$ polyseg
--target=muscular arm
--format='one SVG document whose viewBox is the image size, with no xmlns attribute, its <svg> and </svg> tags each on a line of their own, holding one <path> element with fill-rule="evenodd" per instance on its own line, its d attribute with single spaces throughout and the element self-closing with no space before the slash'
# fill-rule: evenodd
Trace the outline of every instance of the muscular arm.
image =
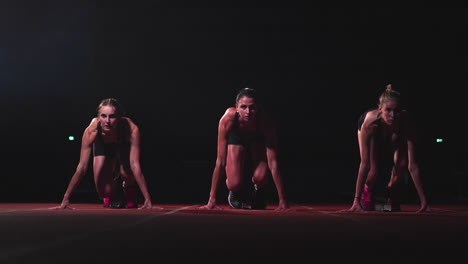
<svg viewBox="0 0 468 264">
<path fill-rule="evenodd" d="M 84 176 L 87 172 L 89 164 L 90 157 L 92 149 L 92 145 L 96 137 L 97 133 L 97 127 L 98 121 L 95 117 L 89 125 L 85 130 L 83 134 L 82 139 L 79 163 L 70 181 L 66 191 L 63 198 L 61 205 L 56 208 L 63 209 L 69 208 L 69 200 L 73 192 L 77 187 Z"/>
<path fill-rule="evenodd" d="M 367 114 L 360 131 L 359 130 L 357 134 L 359 145 L 360 157 L 360 161 L 356 183 L 355 192 L 352 207 L 343 211 L 363 211 L 360 201 L 364 185 L 371 166 L 372 160 L 376 158 L 371 156 L 371 150 L 375 126 L 376 121 L 378 112 L 374 111 Z"/>
<path fill-rule="evenodd" d="M 370 158 L 371 134 L 368 127 L 363 126 L 360 132 L 358 132 L 358 136 L 360 144 L 360 161 L 356 183 L 354 199 L 353 204 L 353 208 L 359 210 L 363 210 L 361 206 L 360 201 L 364 184 L 370 169 Z"/>
<path fill-rule="evenodd" d="M 226 162 L 227 152 L 227 140 L 228 134 L 232 126 L 235 110 L 230 107 L 221 118 L 218 125 L 217 151 L 217 157 L 214 170 L 212 174 L 212 178 L 209 199 L 207 205 L 201 207 L 204 209 L 212 209 L 217 208 L 216 203 L 216 196 L 219 184 L 221 178 L 225 173 Z"/>
<path fill-rule="evenodd" d="M 278 143 L 276 130 L 276 126 L 270 120 L 266 120 L 264 124 L 264 128 L 266 139 L 266 152 L 267 156 L 268 166 L 272 175 L 273 180 L 275 184 L 279 200 L 278 210 L 288 209 L 289 207 L 286 197 L 285 190 L 281 173 L 279 168 L 278 159 Z"/>
<path fill-rule="evenodd" d="M 423 211 L 429 210 L 425 194 L 423 188 L 419 167 L 416 158 L 415 150 L 416 148 L 416 135 L 414 126 L 410 116 L 407 113 L 406 118 L 406 122 L 405 122 L 407 138 L 408 154 L 408 169 L 415 185 L 418 195 L 420 199 L 421 206 L 418 212 Z"/>
<path fill-rule="evenodd" d="M 148 190 L 146 181 L 141 168 L 140 161 L 140 134 L 139 129 L 137 125 L 133 123 L 133 121 L 128 118 L 126 118 L 129 123 L 130 127 L 130 150 L 129 161 L 130 167 L 134 175 L 136 181 L 145 199 L 144 205 L 140 208 L 146 209 L 152 207 L 150 195 Z"/>
</svg>

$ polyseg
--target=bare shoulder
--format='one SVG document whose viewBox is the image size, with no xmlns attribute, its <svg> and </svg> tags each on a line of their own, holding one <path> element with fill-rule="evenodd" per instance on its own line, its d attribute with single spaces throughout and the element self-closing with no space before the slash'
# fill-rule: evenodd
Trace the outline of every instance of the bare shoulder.
<svg viewBox="0 0 468 264">
<path fill-rule="evenodd" d="M 376 109 L 374 110 L 368 111 L 363 122 L 362 126 L 362 130 L 368 130 L 374 128 L 380 117 L 379 111 Z"/>
<path fill-rule="evenodd" d="M 227 108 L 220 120 L 220 122 L 229 122 L 234 120 L 236 112 L 236 109 L 234 107 L 230 107 L 228 108 Z"/>
<path fill-rule="evenodd" d="M 236 111 L 235 107 L 231 107 L 227 108 L 223 116 L 224 117 L 233 119 L 235 115 Z"/>
<path fill-rule="evenodd" d="M 129 127 L 127 128 L 132 132 L 138 132 L 139 130 L 139 129 L 137 125 L 131 118 L 127 117 L 122 117 L 122 121 L 121 119 L 123 126 Z"/>
<path fill-rule="evenodd" d="M 227 134 L 232 128 L 234 123 L 236 111 L 237 110 L 233 107 L 229 107 L 229 109 L 228 107 L 221 118 L 220 117 L 219 124 L 219 128 L 218 126 L 219 133 L 223 134 Z"/>
<path fill-rule="evenodd" d="M 99 119 L 97 118 L 93 118 L 87 127 L 85 131 L 89 133 L 97 132 L 99 123 Z"/>
<path fill-rule="evenodd" d="M 99 122 L 99 119 L 95 117 L 95 118 L 92 119 L 89 125 L 89 127 L 97 127 Z"/>
<path fill-rule="evenodd" d="M 96 136 L 98 133 L 98 128 L 99 122 L 98 118 L 93 118 L 89 124 L 86 128 L 83 135 L 82 142 L 83 145 L 90 145 L 95 140 Z"/>
<path fill-rule="evenodd" d="M 137 126 L 133 121 L 131 118 L 127 117 L 122 117 L 122 121 L 125 123 L 126 123 L 130 126 L 135 126 L 135 127 Z"/>
<path fill-rule="evenodd" d="M 368 120 L 372 122 L 379 118 L 379 111 L 376 109 L 368 111 L 366 115 L 365 120 Z"/>
</svg>

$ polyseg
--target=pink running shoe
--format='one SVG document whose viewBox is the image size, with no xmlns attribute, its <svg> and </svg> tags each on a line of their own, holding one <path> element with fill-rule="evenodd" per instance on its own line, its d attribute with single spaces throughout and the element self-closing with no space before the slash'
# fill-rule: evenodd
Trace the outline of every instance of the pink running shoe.
<svg viewBox="0 0 468 264">
<path fill-rule="evenodd" d="M 125 198 L 126 204 L 126 208 L 137 208 L 138 206 L 137 198 L 137 194 L 134 186 L 123 187 Z"/>
<path fill-rule="evenodd" d="M 361 205 L 365 211 L 370 211 L 374 210 L 374 203 L 371 191 L 366 187 L 364 187 L 363 192 L 361 198 Z"/>
<path fill-rule="evenodd" d="M 110 198 L 109 197 L 105 197 L 104 199 L 103 197 L 104 207 L 110 207 Z"/>
</svg>

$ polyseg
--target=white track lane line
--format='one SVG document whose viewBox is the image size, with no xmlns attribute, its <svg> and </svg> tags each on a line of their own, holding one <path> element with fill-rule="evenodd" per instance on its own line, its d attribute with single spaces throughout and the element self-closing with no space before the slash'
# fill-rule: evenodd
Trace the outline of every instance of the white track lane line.
<svg viewBox="0 0 468 264">
<path fill-rule="evenodd" d="M 336 217 L 341 218 L 347 219 L 360 224 L 369 224 L 365 221 L 362 221 L 362 220 L 355 217 L 350 216 L 345 213 L 334 213 L 326 211 L 322 211 L 315 208 L 298 204 L 292 204 L 312 211 L 321 213 L 327 215 Z"/>
<path fill-rule="evenodd" d="M 35 252 L 52 248 L 77 241 L 77 240 L 81 240 L 103 233 L 111 231 L 117 229 L 126 228 L 148 222 L 156 218 L 157 218 L 173 214 L 180 211 L 201 205 L 191 205 L 193 206 L 188 206 L 174 209 L 167 212 L 149 215 L 140 220 L 127 224 L 100 230 L 92 232 L 86 232 L 74 235 L 59 238 L 55 240 L 47 242 L 41 242 L 41 244 L 17 247 L 13 249 L 12 248 L 6 249 L 0 249 L 0 263 L 7 263 L 3 261 L 13 260 L 11 258 L 16 258 Z M 50 210 L 47 208 L 38 208 L 32 210 L 43 210 L 45 209 Z M 31 209 L 27 210 L 12 210 L 15 211 L 30 211 Z"/>
</svg>

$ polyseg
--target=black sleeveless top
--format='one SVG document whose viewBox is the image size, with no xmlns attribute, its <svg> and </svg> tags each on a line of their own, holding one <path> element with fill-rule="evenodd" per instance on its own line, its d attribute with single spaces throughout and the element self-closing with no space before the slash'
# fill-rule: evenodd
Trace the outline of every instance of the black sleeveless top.
<svg viewBox="0 0 468 264">
<path fill-rule="evenodd" d="M 228 137 L 228 144 L 233 145 L 242 145 L 246 146 L 255 141 L 264 139 L 264 135 L 260 132 L 259 127 L 259 116 L 257 116 L 256 123 L 256 130 L 254 131 L 240 131 L 239 128 L 239 115 L 237 111 L 234 118 L 234 120 L 233 129 L 229 132 Z"/>
<path fill-rule="evenodd" d="M 399 131 L 397 131 L 397 139 L 392 142 L 391 133 L 387 135 L 384 135 L 383 127 L 381 126 L 381 122 L 377 122 L 377 127 L 375 132 L 376 144 L 379 149 L 379 155 L 386 155 L 390 157 L 393 155 L 393 152 L 399 144 L 401 144 L 407 136 L 405 132 L 402 127 L 403 120 L 398 120 L 399 124 Z M 368 112 L 375 110 L 376 109 L 370 109 L 361 114 L 358 120 L 358 130 L 360 131 L 362 127 L 363 123 Z"/>
<path fill-rule="evenodd" d="M 93 144 L 93 156 L 104 156 L 113 157 L 124 147 L 130 145 L 126 140 L 127 136 L 129 133 L 129 126 L 127 120 L 121 120 L 117 127 L 117 141 L 109 143 L 105 143 L 102 134 L 102 127 L 100 121 L 98 124 L 98 132 L 95 140 Z"/>
</svg>

